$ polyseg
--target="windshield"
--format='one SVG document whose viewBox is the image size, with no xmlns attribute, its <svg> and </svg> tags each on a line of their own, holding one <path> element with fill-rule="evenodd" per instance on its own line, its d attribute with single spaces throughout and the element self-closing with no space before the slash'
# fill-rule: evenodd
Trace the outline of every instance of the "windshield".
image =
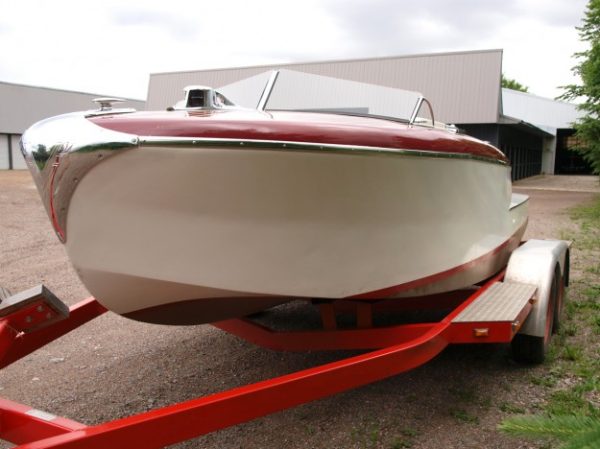
<svg viewBox="0 0 600 449">
<path fill-rule="evenodd" d="M 421 93 L 377 85 L 282 69 L 274 72 L 265 72 L 254 76 L 219 88 L 220 91 L 235 103 L 241 106 L 267 110 L 309 111 L 379 116 L 405 121 L 412 121 L 417 123 L 424 120 L 416 116 L 416 109 L 421 105 Z"/>
</svg>

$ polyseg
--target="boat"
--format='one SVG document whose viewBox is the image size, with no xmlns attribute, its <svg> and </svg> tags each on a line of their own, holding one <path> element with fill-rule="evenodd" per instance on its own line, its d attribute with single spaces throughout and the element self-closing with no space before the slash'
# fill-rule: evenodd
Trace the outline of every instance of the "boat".
<svg viewBox="0 0 600 449">
<path fill-rule="evenodd" d="M 527 223 L 527 196 L 511 194 L 510 163 L 500 150 L 435 120 L 429 101 L 417 93 L 283 70 L 265 74 L 215 90 L 205 86 L 188 86 L 183 100 L 163 111 L 137 111 L 113 107 L 115 99 L 99 99 L 100 109 L 48 118 L 32 126 L 22 137 L 21 148 L 54 228 L 84 286 L 109 310 L 137 320 L 162 324 L 199 324 L 244 316 L 297 299 L 374 301 L 385 298 L 398 300 L 460 289 L 487 279 L 501 269 L 520 242 Z"/>
</svg>

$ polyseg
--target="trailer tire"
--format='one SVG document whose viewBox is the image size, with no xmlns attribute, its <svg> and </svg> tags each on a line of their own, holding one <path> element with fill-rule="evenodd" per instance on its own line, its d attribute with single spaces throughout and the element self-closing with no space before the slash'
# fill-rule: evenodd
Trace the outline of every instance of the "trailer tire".
<svg viewBox="0 0 600 449">
<path fill-rule="evenodd" d="M 562 325 L 562 318 L 565 300 L 566 288 L 568 285 L 569 279 L 570 262 L 569 251 L 567 251 L 565 258 L 565 262 L 562 275 L 558 264 L 555 270 L 555 276 L 558 280 L 557 291 L 556 306 L 554 312 L 553 333 L 558 333 Z"/>
<path fill-rule="evenodd" d="M 542 337 L 520 334 L 515 335 L 511 343 L 512 354 L 515 361 L 528 364 L 539 364 L 543 362 L 550 344 L 552 334 L 558 330 L 564 293 L 564 286 L 559 265 L 556 264 L 551 282 L 550 298 L 547 305 L 546 318 L 545 335 Z"/>
<path fill-rule="evenodd" d="M 512 356 L 514 360 L 520 363 L 531 364 L 539 364 L 543 362 L 545 358 L 546 349 L 544 343 L 545 338 L 521 334 L 516 334 L 511 343 Z"/>
</svg>

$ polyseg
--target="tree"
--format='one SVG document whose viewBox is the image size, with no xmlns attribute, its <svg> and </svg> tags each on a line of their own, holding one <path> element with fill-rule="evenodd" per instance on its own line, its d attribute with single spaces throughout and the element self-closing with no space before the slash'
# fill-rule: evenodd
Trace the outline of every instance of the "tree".
<svg viewBox="0 0 600 449">
<path fill-rule="evenodd" d="M 521 84 L 515 80 L 510 78 L 507 78 L 503 73 L 501 76 L 501 87 L 506 88 L 518 91 L 524 92 L 528 92 L 528 87 Z"/>
<path fill-rule="evenodd" d="M 572 68 L 572 72 L 580 77 L 582 83 L 561 86 L 566 92 L 558 98 L 565 100 L 583 99 L 583 102 L 578 105 L 578 109 L 585 112 L 585 116 L 577 121 L 574 125 L 579 143 L 574 149 L 580 153 L 590 164 L 595 174 L 600 174 L 600 0 L 589 0 L 581 26 L 576 28 L 579 32 L 580 40 L 589 44 L 589 49 L 574 54 L 575 58 L 579 60 L 578 64 Z"/>
</svg>

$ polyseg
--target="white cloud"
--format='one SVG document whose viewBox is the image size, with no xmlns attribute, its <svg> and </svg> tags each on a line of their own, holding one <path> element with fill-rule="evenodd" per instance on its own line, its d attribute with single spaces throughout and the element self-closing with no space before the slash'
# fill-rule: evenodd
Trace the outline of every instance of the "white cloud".
<svg viewBox="0 0 600 449">
<path fill-rule="evenodd" d="M 476 0 L 424 0 L 408 3 L 395 0 L 306 0 L 302 2 L 284 2 L 271 0 L 202 2 L 142 0 L 90 2 L 70 0 L 21 0 L 17 2 L 1 0 L 0 41 L 3 57 L 0 61 L 0 80 L 137 98 L 145 98 L 149 73 L 287 62 L 367 57 L 488 48 L 504 48 L 504 68 L 507 75 L 529 86 L 533 92 L 548 96 L 559 94 L 556 86 L 571 82 L 572 53 L 581 48 L 574 26 L 578 25 L 585 7 L 585 0 L 491 0 L 483 2 Z"/>
</svg>

